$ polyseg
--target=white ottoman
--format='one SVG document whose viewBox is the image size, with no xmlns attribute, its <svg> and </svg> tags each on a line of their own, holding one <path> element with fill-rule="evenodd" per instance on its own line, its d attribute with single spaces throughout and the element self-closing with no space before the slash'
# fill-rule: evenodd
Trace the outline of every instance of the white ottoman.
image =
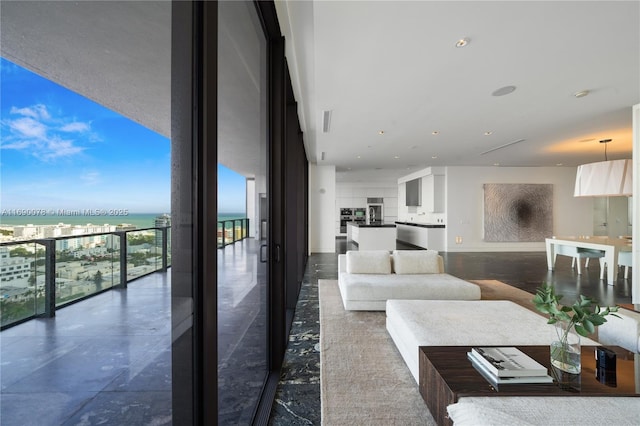
<svg viewBox="0 0 640 426">
<path fill-rule="evenodd" d="M 546 318 L 509 301 L 413 300 L 388 300 L 386 306 L 386 327 L 415 380 L 419 382 L 418 346 L 499 345 L 509 346 L 518 345 L 546 345 L 557 339 L 554 327 L 548 324 Z M 581 341 L 583 345 L 599 345 L 595 341 L 582 337 Z"/>
<path fill-rule="evenodd" d="M 598 340 L 605 345 L 617 345 L 636 353 L 640 353 L 640 312 L 620 308 L 617 314 L 621 318 L 611 317 L 607 317 L 607 322 L 598 327 Z"/>
</svg>

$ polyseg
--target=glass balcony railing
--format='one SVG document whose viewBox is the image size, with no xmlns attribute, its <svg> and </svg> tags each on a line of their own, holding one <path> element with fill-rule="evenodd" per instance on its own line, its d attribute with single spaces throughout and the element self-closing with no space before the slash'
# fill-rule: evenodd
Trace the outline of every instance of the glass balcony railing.
<svg viewBox="0 0 640 426">
<path fill-rule="evenodd" d="M 242 218 L 240 219 L 235 219 L 218 221 L 217 226 L 217 242 L 218 248 L 222 248 L 230 244 L 248 237 L 249 233 L 249 218 Z"/>
<path fill-rule="evenodd" d="M 0 330 L 38 316 L 54 316 L 56 309 L 113 288 L 126 288 L 127 283 L 137 278 L 158 271 L 165 271 L 170 265 L 170 227 L 91 234 L 14 242 L 0 243 Z"/>
</svg>

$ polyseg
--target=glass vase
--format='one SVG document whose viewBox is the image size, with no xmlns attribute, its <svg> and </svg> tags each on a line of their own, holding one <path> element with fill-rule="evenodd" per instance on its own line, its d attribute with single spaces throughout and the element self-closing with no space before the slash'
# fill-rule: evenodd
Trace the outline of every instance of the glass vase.
<svg viewBox="0 0 640 426">
<path fill-rule="evenodd" d="M 557 368 L 568 373 L 575 374 L 580 374 L 581 370 L 581 351 L 580 336 L 576 333 L 572 322 L 558 321 L 555 325 L 558 340 L 551 343 L 550 348 L 550 360 L 552 365 Z"/>
</svg>

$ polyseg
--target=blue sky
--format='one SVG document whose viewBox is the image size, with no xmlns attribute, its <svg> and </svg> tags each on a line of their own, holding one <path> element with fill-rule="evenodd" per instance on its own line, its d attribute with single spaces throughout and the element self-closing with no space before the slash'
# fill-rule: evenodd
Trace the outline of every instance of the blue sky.
<svg viewBox="0 0 640 426">
<path fill-rule="evenodd" d="M 56 211 L 60 209 L 125 209 L 132 213 L 170 212 L 170 140 L 106 108 L 14 64 L 0 57 L 0 207 L 3 211 L 15 209 L 43 209 Z M 221 212 L 245 212 L 245 178 L 223 167 L 219 167 L 220 178 L 219 195 Z"/>
<path fill-rule="evenodd" d="M 170 140 L 126 118 L 2 58 L 0 62 L 0 147 L 1 209 L 126 209 L 130 212 L 170 212 Z"/>
<path fill-rule="evenodd" d="M 220 214 L 229 213 L 245 213 L 246 207 L 246 178 L 232 170 L 218 163 L 218 209 Z"/>
</svg>

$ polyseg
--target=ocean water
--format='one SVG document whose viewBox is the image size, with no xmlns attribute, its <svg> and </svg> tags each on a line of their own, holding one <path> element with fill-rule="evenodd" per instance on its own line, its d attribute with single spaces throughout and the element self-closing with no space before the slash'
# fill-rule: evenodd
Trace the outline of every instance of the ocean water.
<svg viewBox="0 0 640 426">
<path fill-rule="evenodd" d="M 89 223 L 96 225 L 110 224 L 108 225 L 129 224 L 133 225 L 137 228 L 149 228 L 155 226 L 155 218 L 164 213 L 129 213 L 118 215 L 27 215 L 4 215 L 0 216 L 0 225 L 25 225 L 29 224 L 38 225 L 54 225 L 60 223 L 72 225 L 85 225 Z"/>
<path fill-rule="evenodd" d="M 218 221 L 230 220 L 235 219 L 239 219 L 246 218 L 246 214 L 244 213 L 222 213 L 218 215 Z"/>
<path fill-rule="evenodd" d="M 137 228 L 149 228 L 155 226 L 155 218 L 165 213 L 131 213 L 119 215 L 99 215 L 95 216 L 91 215 L 40 215 L 25 211 L 23 215 L 16 215 L 2 214 L 0 217 L 0 225 L 25 225 L 29 224 L 38 225 L 54 225 L 60 223 L 72 225 L 85 225 L 89 223 L 97 225 L 110 224 L 110 225 L 127 224 L 133 225 Z M 218 216 L 218 221 L 237 219 L 246 217 L 246 213 L 223 213 Z"/>
</svg>

